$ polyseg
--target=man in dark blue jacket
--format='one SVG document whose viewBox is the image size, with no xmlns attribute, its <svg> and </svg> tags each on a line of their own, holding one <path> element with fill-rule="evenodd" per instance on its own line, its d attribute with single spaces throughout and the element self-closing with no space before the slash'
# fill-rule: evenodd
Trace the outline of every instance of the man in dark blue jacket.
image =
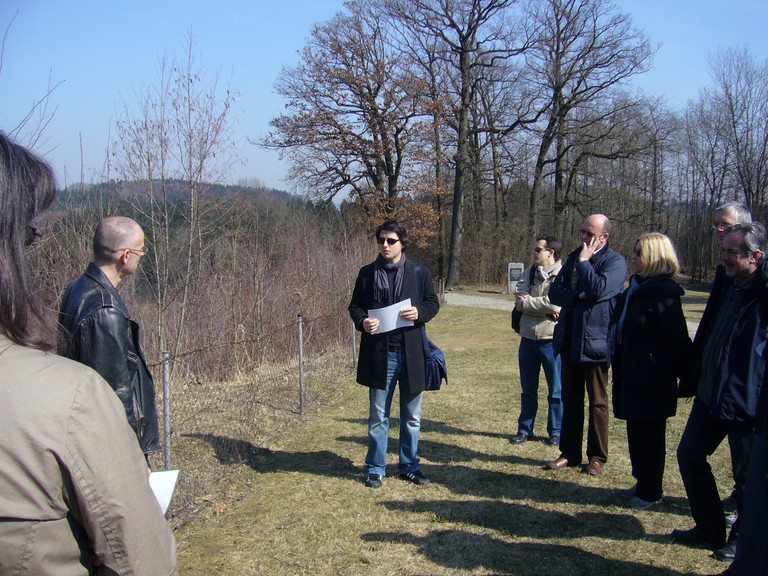
<svg viewBox="0 0 768 576">
<path fill-rule="evenodd" d="M 139 343 L 139 326 L 132 318 L 117 289 L 122 280 L 136 271 L 141 257 L 145 254 L 144 234 L 139 224 L 128 217 L 105 217 L 98 225 L 94 235 L 93 248 L 94 258 L 83 275 L 70 284 L 63 294 L 59 312 L 59 354 L 82 363 L 96 370 L 116 392 L 124 406 L 128 421 L 136 434 L 140 446 L 145 455 L 160 449 L 154 384 Z"/>
<path fill-rule="evenodd" d="M 585 389 L 589 399 L 588 430 L 586 453 L 588 458 L 587 473 L 596 476 L 601 474 L 608 455 L 608 430 L 609 404 L 607 390 L 609 360 L 608 339 L 609 324 L 617 296 L 623 292 L 627 267 L 625 258 L 610 248 L 608 242 L 612 225 L 605 215 L 593 214 L 585 220 L 581 228 L 581 246 L 571 253 L 549 289 L 550 302 L 562 307 L 553 340 L 555 351 L 561 355 L 563 415 L 560 442 L 560 457 L 545 464 L 549 469 L 557 470 L 582 464 L 582 451 Z"/>
<path fill-rule="evenodd" d="M 760 223 L 736 224 L 728 228 L 721 249 L 725 275 L 730 281 L 719 293 L 711 295 L 707 307 L 714 312 L 710 322 L 700 324 L 697 340 L 701 343 L 692 368 L 698 376 L 695 399 L 677 451 L 677 458 L 695 524 L 690 530 L 674 530 L 671 535 L 674 541 L 684 544 L 707 545 L 715 550 L 715 558 L 724 561 L 733 560 L 741 521 L 737 518 L 726 541 L 726 526 L 723 507 L 712 471 L 707 459 L 727 436 L 730 448 L 737 506 L 737 515 L 741 515 L 746 475 L 752 447 L 756 408 L 766 368 L 766 361 L 757 349 L 764 340 L 768 323 L 760 312 L 761 300 L 765 292 L 766 278 L 762 265 L 765 251 L 765 229 Z"/>
</svg>

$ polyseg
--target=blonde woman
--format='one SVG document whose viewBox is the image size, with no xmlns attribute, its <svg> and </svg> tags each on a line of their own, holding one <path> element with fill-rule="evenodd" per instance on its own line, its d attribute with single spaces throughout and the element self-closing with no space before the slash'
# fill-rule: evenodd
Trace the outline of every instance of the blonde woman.
<svg viewBox="0 0 768 576">
<path fill-rule="evenodd" d="M 618 300 L 611 333 L 612 345 L 613 390 L 612 395 L 615 418 L 626 420 L 628 444 L 633 476 L 638 482 L 634 486 L 621 492 L 630 508 L 644 509 L 661 503 L 663 494 L 662 483 L 665 464 L 666 442 L 666 420 L 677 412 L 677 379 L 687 366 L 690 358 L 691 343 L 682 309 L 680 297 L 684 294 L 682 287 L 673 279 L 679 272 L 678 259 L 670 239 L 661 233 L 644 233 L 637 240 L 629 263 L 634 274 L 628 287 Z"/>
</svg>

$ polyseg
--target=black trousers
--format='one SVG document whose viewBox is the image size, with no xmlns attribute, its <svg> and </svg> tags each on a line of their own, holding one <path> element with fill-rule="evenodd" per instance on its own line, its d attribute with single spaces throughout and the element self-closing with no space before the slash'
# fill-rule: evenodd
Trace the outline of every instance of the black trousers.
<svg viewBox="0 0 768 576">
<path fill-rule="evenodd" d="M 643 500 L 655 502 L 663 497 L 663 477 L 665 468 L 666 446 L 666 419 L 662 420 L 644 421 L 627 420 L 627 433 L 629 453 L 632 467 L 632 475 L 637 481 L 637 496 Z"/>
<path fill-rule="evenodd" d="M 748 576 L 768 574 L 768 531 L 764 523 L 768 517 L 768 437 L 764 434 L 756 434 L 754 440 L 746 483 L 744 499 L 744 509 L 740 516 L 740 529 L 735 559 L 728 572 L 735 576 Z"/>
<path fill-rule="evenodd" d="M 697 398 L 694 403 L 677 450 L 677 459 L 694 521 L 712 547 L 718 547 L 725 542 L 726 527 L 723 507 L 716 483 L 707 459 L 727 436 L 729 442 L 738 513 L 741 517 L 746 476 L 753 442 L 753 422 L 737 422 L 725 421 L 710 414 L 708 408 Z M 731 530 L 730 538 L 734 540 L 738 535 L 740 522 L 738 518 Z"/>
</svg>

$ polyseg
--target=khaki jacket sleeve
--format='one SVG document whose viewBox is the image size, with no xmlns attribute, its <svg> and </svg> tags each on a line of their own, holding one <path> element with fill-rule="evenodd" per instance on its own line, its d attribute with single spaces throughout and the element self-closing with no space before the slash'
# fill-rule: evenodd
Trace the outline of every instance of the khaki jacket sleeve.
<svg viewBox="0 0 768 576">
<path fill-rule="evenodd" d="M 69 508 L 74 518 L 87 533 L 100 574 L 162 576 L 178 574 L 174 537 L 149 486 L 146 461 L 126 420 L 124 409 L 114 392 L 94 371 L 93 378 L 79 386 L 71 407 L 63 465 L 65 478 L 68 474 L 67 496 Z"/>
</svg>

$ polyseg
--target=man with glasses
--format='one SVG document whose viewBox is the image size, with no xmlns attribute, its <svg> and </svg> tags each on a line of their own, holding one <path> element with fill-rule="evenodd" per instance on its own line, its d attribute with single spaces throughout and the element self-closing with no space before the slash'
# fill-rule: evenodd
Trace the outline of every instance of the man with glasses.
<svg viewBox="0 0 768 576">
<path fill-rule="evenodd" d="M 67 287 L 62 297 L 59 313 L 59 353 L 93 368 L 109 383 L 123 403 L 128 421 L 136 434 L 140 446 L 148 461 L 149 453 L 160 449 L 154 384 L 139 342 L 139 326 L 132 318 L 117 289 L 123 279 L 135 272 L 145 251 L 144 233 L 138 223 L 127 217 L 106 217 L 97 225 L 93 241 L 93 260 L 82 275 Z"/>
<path fill-rule="evenodd" d="M 377 227 L 375 237 L 380 253 L 374 262 L 360 269 L 348 309 L 356 329 L 361 332 L 359 359 L 357 367 L 357 382 L 369 387 L 368 449 L 365 460 L 366 474 L 365 486 L 372 488 L 380 488 L 385 475 L 390 411 L 395 388 L 399 382 L 400 424 L 398 478 L 420 485 L 429 484 L 429 479 L 420 469 L 417 455 L 422 407 L 422 393 L 425 387 L 425 358 L 421 331 L 423 326 L 438 313 L 439 303 L 428 269 L 406 258 L 405 251 L 408 245 L 408 234 L 400 222 L 390 220 Z M 399 318 L 413 324 L 385 332 L 380 331 L 380 320 L 369 315 L 369 311 L 397 304 L 410 298 L 410 305 L 403 305 L 398 312 Z"/>
<path fill-rule="evenodd" d="M 551 304 L 548 296 L 549 288 L 562 266 L 560 257 L 561 245 L 556 238 L 549 236 L 538 237 L 533 252 L 533 265 L 524 271 L 515 291 L 515 308 L 523 314 L 520 323 L 521 340 L 518 353 L 521 387 L 521 407 L 516 435 L 511 438 L 512 444 L 520 444 L 532 437 L 538 405 L 538 387 L 540 371 L 543 366 L 548 388 L 548 406 L 547 419 L 548 445 L 559 446 L 562 415 L 560 366 L 560 357 L 554 353 L 552 338 L 561 307 Z"/>
<path fill-rule="evenodd" d="M 766 276 L 763 267 L 766 240 L 764 227 L 758 223 L 743 223 L 726 228 L 721 247 L 723 268 L 726 281 L 721 289 L 710 296 L 707 307 L 710 312 L 706 322 L 702 321 L 698 329 L 699 355 L 694 359 L 692 371 L 696 376 L 696 396 L 677 450 L 677 458 L 695 526 L 687 530 L 674 530 L 671 535 L 673 540 L 684 545 L 705 545 L 714 549 L 715 558 L 722 561 L 733 561 L 737 544 L 746 477 L 752 448 L 756 409 L 766 367 L 762 353 L 768 320 L 760 311 L 766 288 Z M 726 541 L 726 522 L 715 479 L 707 459 L 727 436 L 729 444 L 737 507 L 737 518 Z"/>
<path fill-rule="evenodd" d="M 608 340 L 608 328 L 616 297 L 622 293 L 627 269 L 625 258 L 610 248 L 608 242 L 612 226 L 610 221 L 604 214 L 592 214 L 584 221 L 580 230 L 581 246 L 571 253 L 550 287 L 549 298 L 552 303 L 562 307 L 553 340 L 555 351 L 561 355 L 561 368 L 563 415 L 560 440 L 560 457 L 546 463 L 547 468 L 557 470 L 580 465 L 582 461 L 582 451 L 585 389 L 588 397 L 587 474 L 601 476 L 608 454 L 608 426 L 609 410 L 607 388 L 609 359 Z"/>
</svg>

